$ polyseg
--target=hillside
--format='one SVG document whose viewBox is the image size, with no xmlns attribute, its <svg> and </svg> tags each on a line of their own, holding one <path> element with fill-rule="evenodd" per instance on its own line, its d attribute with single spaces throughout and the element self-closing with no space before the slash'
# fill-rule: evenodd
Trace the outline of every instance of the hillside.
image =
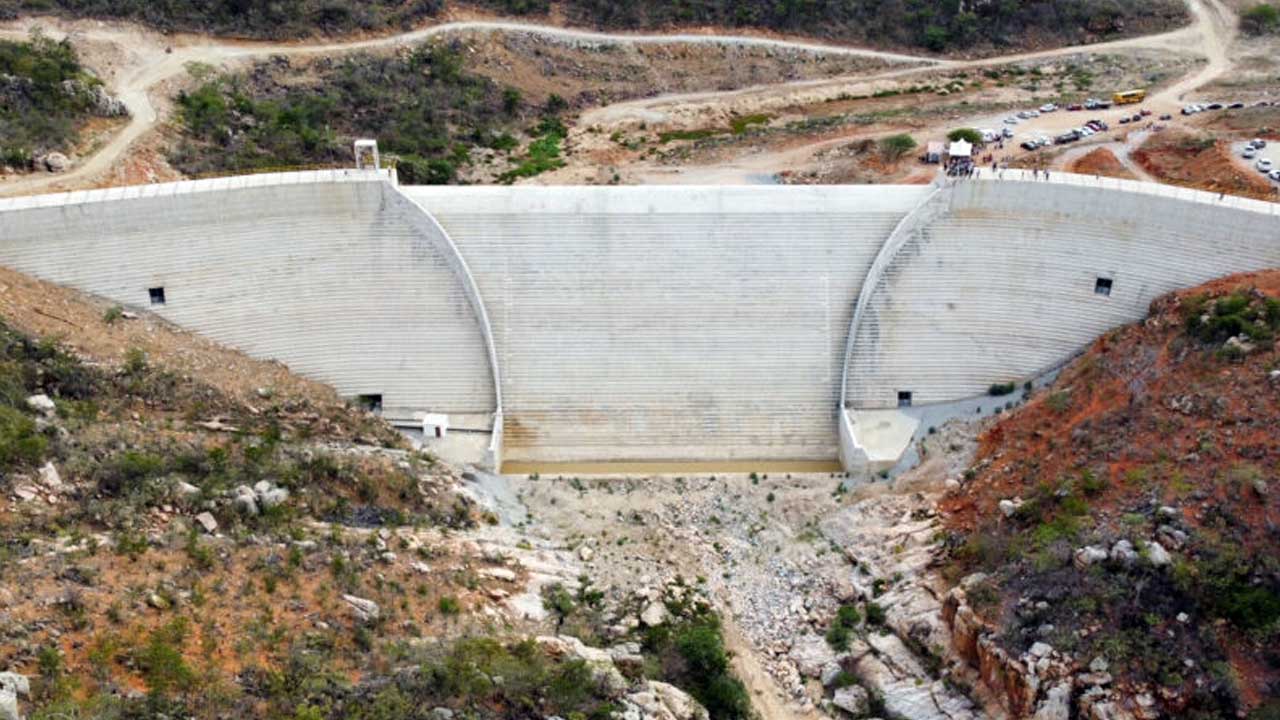
<svg viewBox="0 0 1280 720">
<path fill-rule="evenodd" d="M 605 719 L 614 711 L 649 720 L 737 720 L 751 712 L 746 690 L 731 672 L 719 621 L 701 586 L 677 578 L 652 584 L 646 596 L 593 586 L 573 562 L 575 556 L 542 540 L 513 540 L 477 502 L 458 470 L 417 450 L 381 419 L 343 403 L 330 389 L 174 328 L 161 320 L 0 269 L 0 718 L 262 718 L 304 720 L 568 717 Z"/>
<path fill-rule="evenodd" d="M 100 81 L 81 65 L 74 49 L 68 41 L 57 42 L 36 35 L 28 42 L 0 41 L 0 166 L 26 171 L 37 163 L 44 169 L 62 169 L 68 160 L 61 153 L 71 152 L 86 124 L 93 118 L 116 118 L 127 114 L 125 107 L 105 91 Z"/>
<path fill-rule="evenodd" d="M 1111 703 L 1141 717 L 1216 718 L 1274 716 L 1280 706 L 1280 433 L 1280 271 L 1233 277 L 1155 300 L 1147 320 L 1106 334 L 1026 406 L 1004 417 L 982 436 L 979 453 L 964 482 L 942 504 L 949 530 L 949 571 L 964 589 L 949 604 L 959 651 L 1005 694 L 1006 704 L 1025 709 L 1037 693 L 1064 686 L 1083 717 Z"/>
<path fill-rule="evenodd" d="M 769 2 L 762 0 L 700 0 L 696 2 L 666 2 L 651 0 L 621 3 L 604 0 L 480 0 L 473 4 L 505 16 L 563 17 L 573 24 L 609 29 L 668 29 L 709 26 L 778 32 L 874 46 L 916 48 L 935 52 L 992 51 L 1002 48 L 1059 46 L 1165 30 L 1187 21 L 1184 5 L 1176 0 L 1021 0 L 1017 2 L 981 3 L 968 10 L 964 4 L 895 0 L 891 2 L 824 0 Z M 296 0 L 268 3 L 246 3 L 241 0 L 217 0 L 213 2 L 125 0 L 0 0 L 0 19 L 31 13 L 53 12 L 64 16 L 136 20 L 160 29 L 257 38 L 294 38 L 397 30 L 452 12 L 469 10 L 467 3 L 438 0 L 415 0 L 411 2 L 335 0 Z"/>
</svg>

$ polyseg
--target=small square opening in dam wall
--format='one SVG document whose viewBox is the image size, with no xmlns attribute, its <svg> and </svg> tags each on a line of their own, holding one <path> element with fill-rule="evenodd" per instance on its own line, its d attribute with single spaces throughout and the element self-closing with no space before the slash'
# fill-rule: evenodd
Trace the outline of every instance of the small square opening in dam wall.
<svg viewBox="0 0 1280 720">
<path fill-rule="evenodd" d="M 1095 294 L 1097 295 L 1109 297 L 1112 290 L 1113 280 L 1109 278 L 1097 277 L 1095 285 Z"/>
<path fill-rule="evenodd" d="M 157 305 L 164 305 L 166 302 L 165 287 L 153 287 L 148 289 L 150 304 L 154 306 Z"/>
<path fill-rule="evenodd" d="M 377 413 L 381 412 L 383 408 L 383 398 L 382 394 L 362 394 L 357 397 L 357 401 L 360 407 L 370 412 Z"/>
<path fill-rule="evenodd" d="M 911 407 L 912 403 L 912 391 L 898 391 L 897 395 L 898 399 L 898 407 Z"/>
</svg>

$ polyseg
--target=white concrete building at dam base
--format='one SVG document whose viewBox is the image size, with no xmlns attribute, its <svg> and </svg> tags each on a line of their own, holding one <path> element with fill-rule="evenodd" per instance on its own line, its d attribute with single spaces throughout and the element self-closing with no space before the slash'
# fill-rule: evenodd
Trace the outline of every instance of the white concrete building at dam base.
<svg viewBox="0 0 1280 720">
<path fill-rule="evenodd" d="M 875 471 L 894 465 L 924 428 L 955 407 L 970 412 L 993 383 L 1022 383 L 1059 367 L 1107 329 L 1144 317 L 1152 298 L 1232 273 L 1280 266 L 1280 205 L 1153 184 L 1058 174 L 1050 182 L 1015 171 L 929 186 L 552 187 L 399 187 L 392 172 L 374 169 L 257 175 L 0 200 L 0 265 L 136 307 L 260 358 L 273 359 L 378 408 L 398 426 L 448 428 L 447 441 L 483 432 L 485 463 L 644 462 L 841 461 L 848 471 Z"/>
</svg>

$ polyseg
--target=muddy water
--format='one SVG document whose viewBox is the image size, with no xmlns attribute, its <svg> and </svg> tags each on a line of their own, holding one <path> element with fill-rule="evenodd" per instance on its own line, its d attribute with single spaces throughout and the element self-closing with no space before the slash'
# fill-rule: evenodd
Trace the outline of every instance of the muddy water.
<svg viewBox="0 0 1280 720">
<path fill-rule="evenodd" d="M 660 475 L 692 475 L 718 473 L 844 473 L 838 460 L 750 461 L 716 461 L 694 462 L 681 461 L 659 462 L 640 461 L 606 462 L 574 462 L 556 463 L 508 461 L 502 464 L 502 473 L 508 475 L 527 475 L 536 473 L 543 476 L 637 476 Z"/>
</svg>

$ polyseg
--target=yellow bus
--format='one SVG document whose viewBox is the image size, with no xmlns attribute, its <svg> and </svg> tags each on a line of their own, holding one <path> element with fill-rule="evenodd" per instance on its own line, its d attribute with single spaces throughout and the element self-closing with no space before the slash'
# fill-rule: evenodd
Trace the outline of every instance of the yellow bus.
<svg viewBox="0 0 1280 720">
<path fill-rule="evenodd" d="M 1113 102 L 1118 105 L 1140 103 L 1144 101 L 1146 93 L 1145 89 L 1132 90 L 1117 92 L 1113 94 Z"/>
</svg>

